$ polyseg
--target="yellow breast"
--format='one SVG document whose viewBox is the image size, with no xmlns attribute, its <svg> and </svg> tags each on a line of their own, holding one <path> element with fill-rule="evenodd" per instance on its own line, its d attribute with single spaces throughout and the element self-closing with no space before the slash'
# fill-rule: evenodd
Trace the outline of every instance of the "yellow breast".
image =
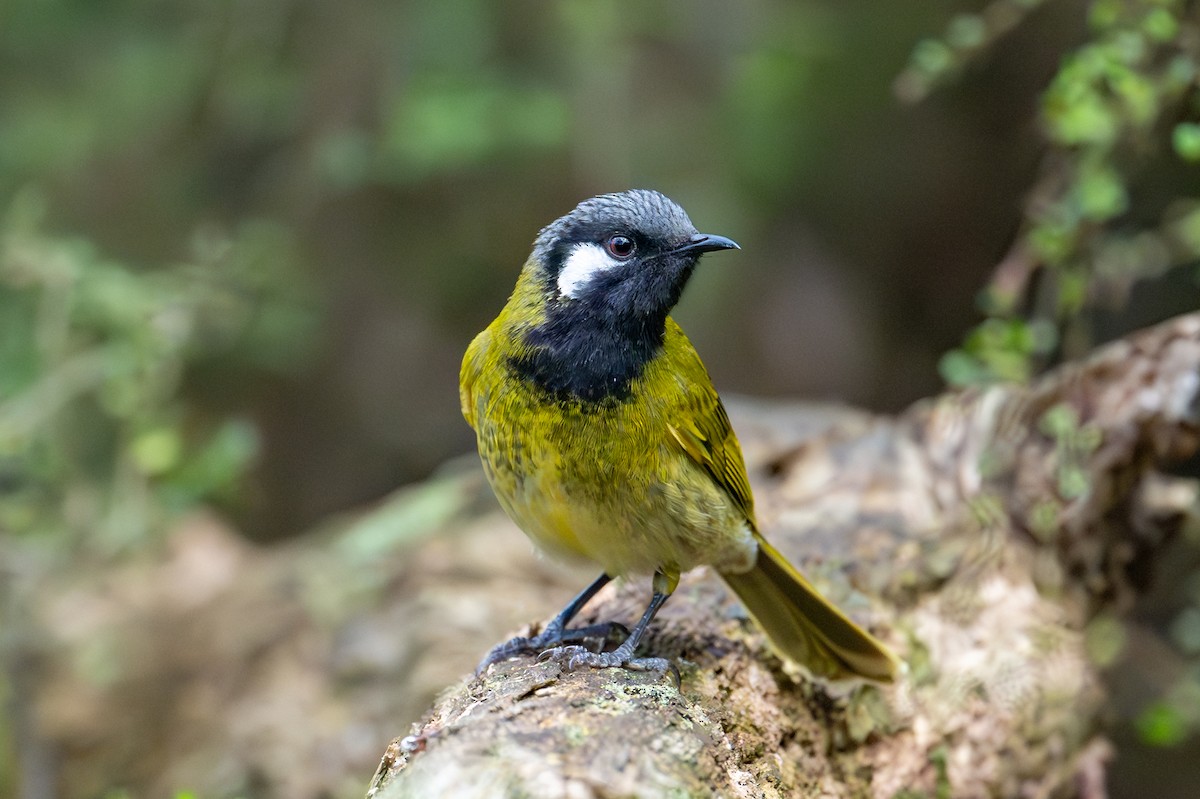
<svg viewBox="0 0 1200 799">
<path fill-rule="evenodd" d="M 705 465 L 687 452 L 672 429 L 697 427 L 688 417 L 704 410 L 706 396 L 725 417 L 700 360 L 679 327 L 669 320 L 663 356 L 651 361 L 629 387 L 628 397 L 591 402 L 555 397 L 520 377 L 509 365 L 514 337 L 503 315 L 470 346 L 463 367 L 463 412 L 475 429 L 486 474 L 503 508 L 542 550 L 551 555 L 589 559 L 613 575 L 649 572 L 664 566 L 685 570 L 704 563 L 737 570 L 747 568 L 756 556 L 748 491 L 740 498 L 717 482 Z M 736 470 L 745 478 L 738 447 L 725 419 L 720 445 L 736 453 Z"/>
</svg>

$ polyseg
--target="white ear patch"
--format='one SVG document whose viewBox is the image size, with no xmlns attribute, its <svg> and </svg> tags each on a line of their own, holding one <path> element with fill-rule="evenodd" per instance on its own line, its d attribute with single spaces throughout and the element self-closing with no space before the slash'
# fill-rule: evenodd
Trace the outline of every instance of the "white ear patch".
<svg viewBox="0 0 1200 799">
<path fill-rule="evenodd" d="M 574 246 L 565 259 L 557 279 L 559 293 L 564 297 L 577 298 L 586 286 L 598 272 L 618 266 L 622 263 L 609 255 L 600 245 L 593 243 L 582 243 Z"/>
</svg>

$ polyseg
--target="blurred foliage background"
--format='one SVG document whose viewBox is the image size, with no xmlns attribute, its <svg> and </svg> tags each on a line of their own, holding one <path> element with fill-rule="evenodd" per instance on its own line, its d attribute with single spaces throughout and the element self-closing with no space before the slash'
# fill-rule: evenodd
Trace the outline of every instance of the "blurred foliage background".
<svg viewBox="0 0 1200 799">
<path fill-rule="evenodd" d="M 699 228 L 737 238 L 745 254 L 698 272 L 678 313 L 723 391 L 838 400 L 889 412 L 951 384 L 1021 379 L 1127 330 L 1197 306 L 1200 10 L 1182 0 L 1083 0 L 905 3 L 763 0 L 744 2 L 262 0 L 252 3 L 187 0 L 7 0 L 0 7 L 0 649 L 8 668 L 0 694 L 19 704 L 30 590 L 56 572 L 111 563 L 166 536 L 172 520 L 200 504 L 218 507 L 251 540 L 282 540 L 421 477 L 473 443 L 457 407 L 460 353 L 503 303 L 538 229 L 588 195 L 635 186 L 658 188 L 684 204 Z M 1194 762 L 1200 726 L 1200 572 L 1183 566 L 1178 590 L 1151 609 L 1179 668 L 1130 688 L 1128 739 L 1154 756 Z M 0 756 L 0 794 L 16 782 L 14 758 Z M 0 730 L 0 754 L 20 733 Z"/>
</svg>

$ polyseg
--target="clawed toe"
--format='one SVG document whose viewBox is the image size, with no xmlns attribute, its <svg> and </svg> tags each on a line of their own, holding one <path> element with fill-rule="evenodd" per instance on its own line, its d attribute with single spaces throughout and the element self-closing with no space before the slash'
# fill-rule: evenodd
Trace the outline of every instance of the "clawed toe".
<svg viewBox="0 0 1200 799">
<path fill-rule="evenodd" d="M 572 671 L 579 666 L 587 663 L 588 656 L 597 656 L 597 654 L 579 645 L 566 645 L 548 649 L 540 653 L 536 659 L 540 662 L 553 661 L 559 663 L 568 671 Z"/>
<path fill-rule="evenodd" d="M 582 667 L 597 668 L 624 668 L 635 671 L 647 671 L 659 673 L 672 672 L 679 683 L 678 670 L 672 662 L 666 659 L 654 657 L 636 658 L 631 657 L 620 648 L 611 652 L 593 652 L 581 646 L 561 646 L 544 651 L 537 657 L 541 662 L 552 661 L 559 663 L 569 672 Z"/>
<path fill-rule="evenodd" d="M 617 622 L 607 622 L 580 628 L 563 630 L 549 627 L 537 636 L 529 637 L 517 637 L 493 647 L 476 668 L 476 675 L 483 673 L 490 665 L 523 655 L 533 655 L 556 649 L 568 649 L 591 653 L 601 651 L 610 641 L 623 641 L 629 637 L 629 630 Z M 555 646 L 563 642 L 582 641 L 590 646 L 573 645 L 569 646 Z"/>
<path fill-rule="evenodd" d="M 678 688 L 680 681 L 679 671 L 673 663 L 663 658 L 637 658 L 633 655 L 654 615 L 670 595 L 678 579 L 678 573 L 658 571 L 655 576 L 655 591 L 646 610 L 632 632 L 614 621 L 571 629 L 565 627 L 586 601 L 609 581 L 606 573 L 580 594 L 536 636 L 515 638 L 493 648 L 476 669 L 477 676 L 493 664 L 525 653 L 538 653 L 538 661 L 556 661 L 568 672 L 582 667 L 595 668 L 625 668 L 630 670 L 662 673 L 671 672 Z M 615 635 L 623 639 L 613 651 L 605 651 L 607 645 Z M 593 646 L 581 646 L 578 642 Z"/>
</svg>

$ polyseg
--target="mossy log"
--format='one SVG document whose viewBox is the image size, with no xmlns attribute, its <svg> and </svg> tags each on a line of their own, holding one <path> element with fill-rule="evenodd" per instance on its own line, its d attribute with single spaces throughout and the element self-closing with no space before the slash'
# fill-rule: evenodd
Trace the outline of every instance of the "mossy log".
<svg viewBox="0 0 1200 799">
<path fill-rule="evenodd" d="M 497 665 L 480 676 L 465 676 L 445 691 L 420 722 L 390 743 L 368 797 L 872 797 L 1103 796 L 1107 745 L 1100 716 L 1106 697 L 1085 633 L 1098 614 L 1120 613 L 1130 606 L 1164 544 L 1195 510 L 1196 482 L 1166 475 L 1159 469 L 1196 451 L 1200 433 L 1200 315 L 1187 315 L 1105 346 L 1083 361 L 1059 368 L 1033 384 L 947 394 L 890 419 L 847 412 L 821 434 L 798 433 L 784 416 L 733 414 L 747 448 L 763 530 L 827 595 L 902 654 L 908 670 L 895 686 L 822 684 L 786 670 L 715 576 L 701 569 L 690 574 L 658 617 L 645 648 L 677 662 L 682 677 L 613 669 L 565 672 L 556 664 L 523 657 Z M 635 620 L 647 596 L 646 581 L 632 580 L 602 593 L 580 621 Z M 503 608 L 521 575 L 502 572 L 474 587 Z"/>
</svg>

